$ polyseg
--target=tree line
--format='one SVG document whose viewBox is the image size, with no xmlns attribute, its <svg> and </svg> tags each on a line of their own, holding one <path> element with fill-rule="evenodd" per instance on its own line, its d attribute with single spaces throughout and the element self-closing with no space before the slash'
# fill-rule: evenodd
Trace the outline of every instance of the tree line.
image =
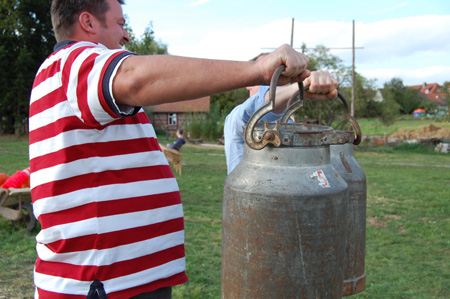
<svg viewBox="0 0 450 299">
<path fill-rule="evenodd" d="M 40 65 L 51 52 L 56 42 L 51 23 L 50 11 L 51 1 L 47 0 L 3 0 L 0 4 L 0 72 L 1 76 L 0 85 L 0 133 L 7 134 L 22 134 L 28 132 L 28 122 L 29 100 L 34 77 Z M 436 105 L 422 96 L 415 90 L 405 87 L 400 78 L 394 78 L 389 82 L 385 83 L 382 89 L 378 90 L 375 85 L 375 80 L 367 78 L 356 72 L 355 116 L 359 118 L 367 117 L 371 118 L 376 117 L 387 123 L 392 123 L 399 114 L 410 114 L 415 108 L 422 108 L 428 111 L 433 111 L 437 109 Z M 323 46 L 318 46 L 312 50 L 304 50 L 310 61 L 309 70 L 328 69 L 338 80 L 340 88 L 347 99 L 351 99 L 351 70 L 349 66 L 344 66 L 341 59 L 333 55 Z M 325 102 L 306 102 L 304 108 L 299 113 L 299 117 L 317 119 L 320 124 L 330 124 L 344 118 L 342 104 L 338 101 L 327 101 Z M 141 37 L 137 38 L 130 27 L 126 27 L 132 41 L 126 45 L 127 49 L 138 54 L 168 54 L 168 46 L 155 38 L 151 21 Z M 234 107 L 247 99 L 248 91 L 244 88 L 214 95 L 211 99 L 213 113 L 220 114 L 215 118 L 222 119 Z M 383 101 L 377 101 L 377 95 L 379 91 L 383 96 Z M 448 93 L 449 82 L 445 82 L 444 87 Z M 450 101 L 449 95 L 446 101 Z"/>
<path fill-rule="evenodd" d="M 9 134 L 16 133 L 23 133 L 27 130 L 29 98 L 35 74 L 43 60 L 51 53 L 55 40 L 50 19 L 50 7 L 51 1 L 41 0 L 2 0 L 0 6 L 0 72 L 1 76 L 0 85 L 0 124 L 1 132 Z"/>
</svg>

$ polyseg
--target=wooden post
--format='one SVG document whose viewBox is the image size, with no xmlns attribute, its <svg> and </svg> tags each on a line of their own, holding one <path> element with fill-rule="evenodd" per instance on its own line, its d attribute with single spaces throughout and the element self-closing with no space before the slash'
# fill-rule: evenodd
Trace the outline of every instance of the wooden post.
<svg viewBox="0 0 450 299">
<path fill-rule="evenodd" d="M 292 18 L 292 22 L 291 37 L 291 47 L 293 47 L 294 30 L 294 18 Z"/>
<path fill-rule="evenodd" d="M 352 95 L 351 106 L 351 116 L 355 117 L 355 22 L 353 19 L 353 30 L 352 53 L 353 51 L 352 60 L 352 92 L 351 97 Z"/>
</svg>

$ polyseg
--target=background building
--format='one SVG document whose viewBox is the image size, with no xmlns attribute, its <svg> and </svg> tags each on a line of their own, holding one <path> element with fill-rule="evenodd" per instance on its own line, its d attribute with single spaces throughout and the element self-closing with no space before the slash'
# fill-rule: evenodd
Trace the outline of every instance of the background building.
<svg viewBox="0 0 450 299">
<path fill-rule="evenodd" d="M 174 135 L 179 128 L 186 130 L 185 123 L 191 116 L 198 115 L 210 112 L 210 97 L 204 97 L 198 99 L 172 103 L 168 103 L 154 106 L 150 109 L 151 113 L 150 118 L 155 129 L 163 130 L 170 135 Z"/>
</svg>

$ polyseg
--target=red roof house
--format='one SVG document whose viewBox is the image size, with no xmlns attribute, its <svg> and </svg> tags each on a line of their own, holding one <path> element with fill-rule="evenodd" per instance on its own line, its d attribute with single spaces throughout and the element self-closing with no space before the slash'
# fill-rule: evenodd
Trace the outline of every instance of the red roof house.
<svg viewBox="0 0 450 299">
<path fill-rule="evenodd" d="M 409 88 L 415 89 L 417 90 L 430 100 L 442 106 L 447 105 L 445 104 L 446 94 L 445 89 L 437 83 L 433 83 L 429 84 L 425 83 L 421 85 L 409 86 Z"/>
</svg>

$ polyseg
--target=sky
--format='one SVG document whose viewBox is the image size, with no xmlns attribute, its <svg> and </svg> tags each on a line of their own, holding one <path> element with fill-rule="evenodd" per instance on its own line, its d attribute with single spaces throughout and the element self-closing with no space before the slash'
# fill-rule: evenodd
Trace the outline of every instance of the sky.
<svg viewBox="0 0 450 299">
<path fill-rule="evenodd" d="M 379 0 L 375 1 L 327 0 L 313 1 L 291 0 L 156 0 L 128 0 L 123 7 L 124 14 L 128 16 L 130 25 L 136 37 L 140 38 L 152 21 L 156 39 L 167 45 L 169 54 L 182 56 L 217 59 L 246 61 L 286 43 L 291 44 L 292 21 L 294 18 L 294 29 L 293 48 L 300 48 L 303 42 L 309 49 L 321 45 L 330 48 L 330 53 L 340 58 L 345 66 L 352 67 L 352 28 L 355 21 L 355 67 L 357 72 L 369 79 L 374 79 L 378 88 L 395 77 L 402 79 L 405 86 L 427 83 L 437 83 L 442 85 L 446 81 L 450 81 L 450 0 Z"/>
</svg>

